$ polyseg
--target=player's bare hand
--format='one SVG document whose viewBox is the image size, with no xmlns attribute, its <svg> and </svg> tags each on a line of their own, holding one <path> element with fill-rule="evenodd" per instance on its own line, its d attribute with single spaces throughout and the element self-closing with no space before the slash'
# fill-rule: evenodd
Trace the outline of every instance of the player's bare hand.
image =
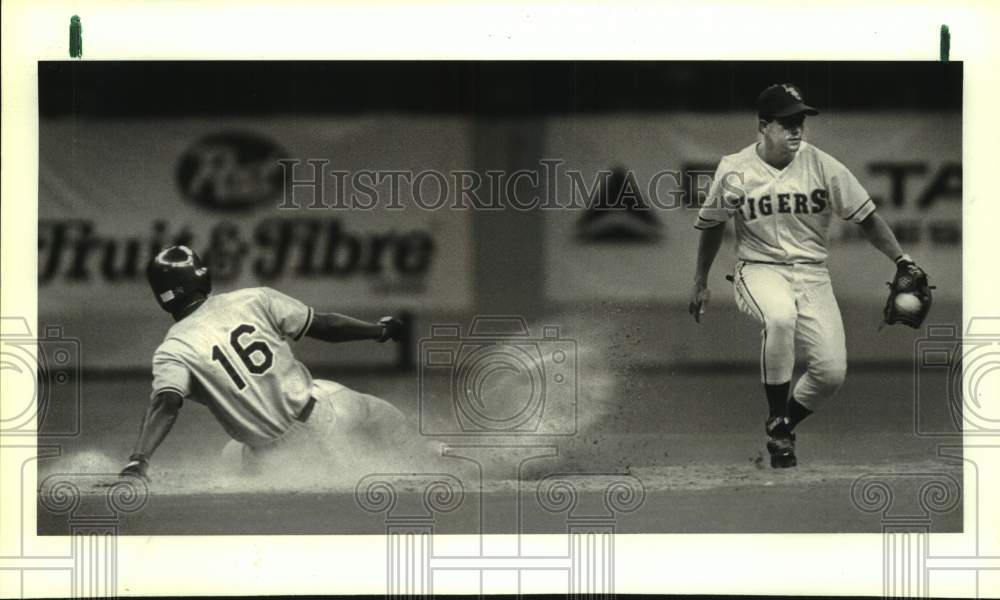
<svg viewBox="0 0 1000 600">
<path fill-rule="evenodd" d="M 689 312 L 694 318 L 697 323 L 700 323 L 700 319 L 704 314 L 710 299 L 710 291 L 705 283 L 700 281 L 696 281 L 691 292 L 689 304 Z"/>
<path fill-rule="evenodd" d="M 403 335 L 404 327 L 404 323 L 399 319 L 391 316 L 387 316 L 380 319 L 378 323 L 382 326 L 382 334 L 377 340 L 380 344 L 389 340 L 395 341 L 399 341 Z"/>
<path fill-rule="evenodd" d="M 132 477 L 140 479 L 147 483 L 151 480 L 146 473 L 148 466 L 148 462 L 145 457 L 138 455 L 132 455 L 128 463 L 119 474 L 119 477 L 124 478 Z"/>
</svg>

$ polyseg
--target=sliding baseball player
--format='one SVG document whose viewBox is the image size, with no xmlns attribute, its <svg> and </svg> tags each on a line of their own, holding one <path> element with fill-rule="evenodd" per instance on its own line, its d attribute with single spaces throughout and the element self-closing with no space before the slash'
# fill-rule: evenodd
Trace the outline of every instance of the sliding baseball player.
<svg viewBox="0 0 1000 600">
<path fill-rule="evenodd" d="M 297 300 L 270 288 L 249 288 L 216 295 L 211 294 L 211 274 L 196 253 L 184 246 L 172 246 L 159 252 L 147 267 L 147 276 L 158 303 L 175 321 L 152 357 L 152 392 L 134 449 L 121 475 L 147 479 L 148 461 L 170 431 L 186 399 L 204 404 L 232 439 L 224 453 L 240 452 L 244 467 L 252 471 L 280 450 L 294 448 L 306 457 L 321 457 L 332 449 L 345 432 L 360 431 L 390 445 L 402 445 L 401 428 L 405 421 L 401 412 L 383 400 L 350 389 L 335 382 L 314 379 L 307 368 L 294 357 L 289 344 L 307 336 L 329 342 L 400 340 L 404 324 L 389 316 L 373 324 L 335 313 L 319 313 Z"/>
</svg>

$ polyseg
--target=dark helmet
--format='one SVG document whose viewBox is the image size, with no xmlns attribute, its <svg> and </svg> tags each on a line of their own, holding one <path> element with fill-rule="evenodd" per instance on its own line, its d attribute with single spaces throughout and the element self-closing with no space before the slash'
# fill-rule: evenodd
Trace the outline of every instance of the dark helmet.
<svg viewBox="0 0 1000 600">
<path fill-rule="evenodd" d="M 159 252 L 148 264 L 146 272 L 148 281 L 160 306 L 172 315 L 190 304 L 199 293 L 206 296 L 210 293 L 212 288 L 210 273 L 198 255 L 188 247 L 181 245 L 167 247 Z"/>
</svg>

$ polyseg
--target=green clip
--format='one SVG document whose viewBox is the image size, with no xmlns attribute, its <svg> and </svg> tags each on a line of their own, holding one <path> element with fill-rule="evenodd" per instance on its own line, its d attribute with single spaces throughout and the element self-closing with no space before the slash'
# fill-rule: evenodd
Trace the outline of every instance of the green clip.
<svg viewBox="0 0 1000 600">
<path fill-rule="evenodd" d="M 940 61 L 945 62 L 949 62 L 950 48 L 950 32 L 947 25 L 941 25 L 940 32 Z"/>
<path fill-rule="evenodd" d="M 69 33 L 69 54 L 71 58 L 82 58 L 82 29 L 80 17 L 76 15 L 71 17 Z"/>
</svg>

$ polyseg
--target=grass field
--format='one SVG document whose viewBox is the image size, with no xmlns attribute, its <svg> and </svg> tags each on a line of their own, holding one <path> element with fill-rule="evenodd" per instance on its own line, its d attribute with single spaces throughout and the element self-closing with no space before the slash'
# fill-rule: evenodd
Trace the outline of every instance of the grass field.
<svg viewBox="0 0 1000 600">
<path fill-rule="evenodd" d="M 942 375 L 922 377 L 918 395 L 912 371 L 853 371 L 835 400 L 799 427 L 799 468 L 783 471 L 770 470 L 762 454 L 764 406 L 752 368 L 720 374 L 644 369 L 621 377 L 592 396 L 585 393 L 591 382 L 581 378 L 577 436 L 566 437 L 479 438 L 468 436 L 446 440 L 456 454 L 468 454 L 467 446 L 507 445 L 555 447 L 555 455 L 531 460 L 517 476 L 515 454 L 538 451 L 493 448 L 477 470 L 468 460 L 442 458 L 432 470 L 451 473 L 465 493 L 453 511 L 436 516 L 436 530 L 448 533 L 552 533 L 566 531 L 567 514 L 542 505 L 538 488 L 542 479 L 554 473 L 605 475 L 575 478 L 579 491 L 579 506 L 601 506 L 607 474 L 627 475 L 642 488 L 642 501 L 630 512 L 614 515 L 618 532 L 879 532 L 881 514 L 865 512 L 852 502 L 852 486 L 861 476 L 892 477 L 895 495 L 914 505 L 921 485 L 945 475 L 961 482 L 961 460 L 939 456 L 939 446 L 958 438 L 915 435 L 917 413 L 921 431 L 953 432 Z M 323 457 L 307 456 L 277 473 L 249 479 L 220 468 L 217 455 L 228 438 L 205 408 L 188 402 L 173 431 L 153 460 L 149 498 L 140 510 L 123 518 L 120 529 L 123 534 L 370 534 L 384 531 L 386 514 L 364 511 L 355 498 L 355 485 L 372 470 L 349 464 L 323 469 Z M 148 379 L 137 377 L 116 380 L 83 380 L 79 405 L 80 435 L 42 439 L 39 443 L 58 446 L 59 456 L 39 461 L 39 480 L 54 474 L 71 474 L 89 483 L 118 470 L 129 453 L 148 395 Z M 340 373 L 318 374 L 387 399 L 412 415 L 417 412 L 416 383 L 413 374 Z M 71 398 L 54 398 L 42 431 L 66 431 L 77 411 Z M 39 504 L 39 534 L 66 533 L 70 516 Z M 933 532 L 962 531 L 961 503 L 933 517 Z M 400 485 L 400 503 L 419 502 L 420 487 Z M 83 505 L 105 502 L 104 491 L 83 486 Z M 395 473 L 400 465 L 388 463 L 377 472 Z"/>
</svg>

